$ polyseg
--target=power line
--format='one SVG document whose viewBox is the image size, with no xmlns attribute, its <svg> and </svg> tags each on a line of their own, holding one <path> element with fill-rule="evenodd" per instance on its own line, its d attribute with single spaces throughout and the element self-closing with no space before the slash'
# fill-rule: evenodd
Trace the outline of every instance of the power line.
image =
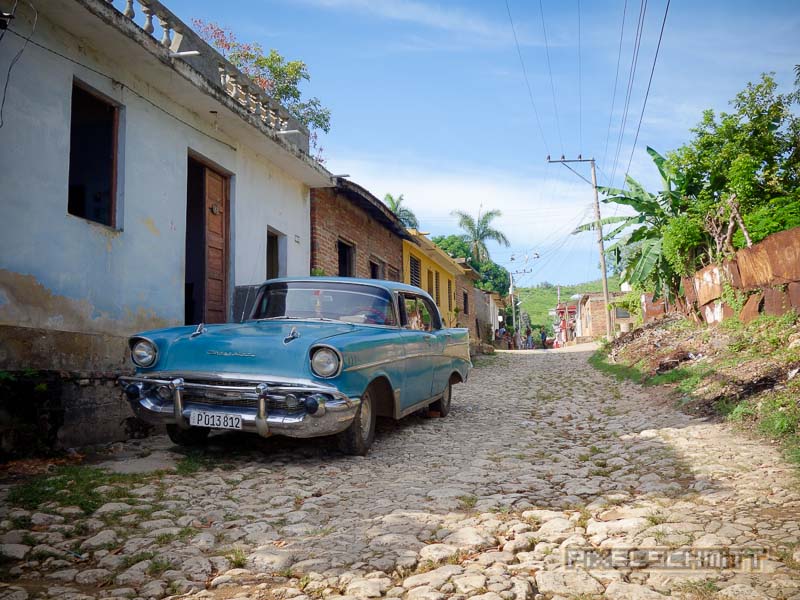
<svg viewBox="0 0 800 600">
<path fill-rule="evenodd" d="M 613 186 L 625 131 L 634 81 L 638 62 L 638 57 L 647 5 L 647 0 L 641 0 L 639 18 L 637 24 L 637 29 L 635 34 L 634 45 L 629 73 L 625 100 L 620 130 L 617 142 L 611 181 L 611 186 Z"/>
<path fill-rule="evenodd" d="M 621 54 L 624 34 L 627 6 L 627 0 L 625 0 L 623 8 L 622 22 L 619 41 L 617 62 L 615 76 L 614 86 L 612 96 L 612 100 L 604 151 L 602 162 L 604 169 L 606 166 L 606 161 L 610 136 L 611 126 L 613 118 L 617 88 L 618 84 L 619 69 L 621 61 Z M 610 180 L 606 173 L 606 179 L 607 185 L 610 185 Z"/>
<path fill-rule="evenodd" d="M 518 40 L 508 0 L 505 1 L 505 2 L 512 31 L 518 55 L 531 104 L 535 117 L 536 122 L 546 150 L 549 153 L 548 143 L 547 143 L 536 106 L 526 68 Z"/>
<path fill-rule="evenodd" d="M 643 118 L 647 103 L 655 69 L 661 44 L 670 4 L 670 0 L 667 0 L 664 15 L 652 66 L 641 112 L 637 127 L 635 136 L 625 174 L 625 180 L 627 180 L 633 156 L 638 139 Z"/>
<path fill-rule="evenodd" d="M 557 129 L 561 153 L 564 153 L 563 143 L 557 106 L 556 97 L 549 50 L 549 46 L 543 9 L 542 0 L 539 0 L 539 5 L 545 44 L 547 62 L 550 84 Z"/>
<path fill-rule="evenodd" d="M 577 3 L 578 25 L 578 100 L 579 108 L 578 112 L 579 122 L 579 149 L 578 147 L 579 154 L 582 150 L 582 72 L 581 49 L 581 5 L 580 0 Z"/>
</svg>

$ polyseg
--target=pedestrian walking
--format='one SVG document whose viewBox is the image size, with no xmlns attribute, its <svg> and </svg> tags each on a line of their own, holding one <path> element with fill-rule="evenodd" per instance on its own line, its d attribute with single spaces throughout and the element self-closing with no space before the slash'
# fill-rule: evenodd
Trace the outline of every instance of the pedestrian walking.
<svg viewBox="0 0 800 600">
<path fill-rule="evenodd" d="M 542 348 L 545 349 L 547 348 L 546 342 L 547 338 L 547 335 L 545 329 L 541 329 L 540 336 L 541 338 Z"/>
<path fill-rule="evenodd" d="M 526 339 L 525 344 L 525 348 L 528 349 L 532 349 L 533 347 L 532 336 L 532 331 L 530 327 L 531 326 L 527 326 L 525 332 Z"/>
</svg>

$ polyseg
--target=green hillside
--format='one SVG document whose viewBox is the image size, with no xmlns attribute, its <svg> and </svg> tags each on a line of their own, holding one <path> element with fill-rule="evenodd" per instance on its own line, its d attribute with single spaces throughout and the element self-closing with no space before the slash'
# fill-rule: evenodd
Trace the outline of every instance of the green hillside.
<svg viewBox="0 0 800 600">
<path fill-rule="evenodd" d="M 517 290 L 521 303 L 521 310 L 529 314 L 531 323 L 535 329 L 543 325 L 549 326 L 552 322 L 552 317 L 548 316 L 548 311 L 556 307 L 558 296 L 558 285 L 547 283 L 543 283 L 534 287 L 528 288 L 521 288 Z M 561 301 L 569 301 L 570 297 L 575 294 L 602 291 L 602 284 L 600 279 L 575 285 L 561 286 Z M 609 277 L 609 292 L 620 291 L 619 277 Z"/>
</svg>

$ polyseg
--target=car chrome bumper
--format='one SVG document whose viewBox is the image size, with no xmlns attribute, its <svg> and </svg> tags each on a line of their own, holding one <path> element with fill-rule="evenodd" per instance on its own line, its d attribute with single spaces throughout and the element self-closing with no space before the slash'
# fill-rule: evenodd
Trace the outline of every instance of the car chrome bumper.
<svg viewBox="0 0 800 600">
<path fill-rule="evenodd" d="M 166 379 L 138 376 L 123 376 L 118 379 L 136 416 L 151 424 L 174 424 L 183 429 L 188 429 L 191 411 L 196 410 L 213 413 L 238 414 L 242 419 L 242 431 L 257 433 L 264 437 L 275 435 L 302 438 L 324 436 L 338 433 L 347 428 L 354 418 L 360 404 L 360 398 L 351 398 L 332 387 L 314 385 L 312 381 L 307 385 L 286 385 L 263 383 L 255 385 L 223 385 L 186 381 L 180 377 Z M 194 402 L 186 395 L 191 393 L 239 395 L 254 398 L 254 407 L 219 404 L 212 405 Z M 282 394 L 303 395 L 305 403 L 313 399 L 313 404 L 304 404 L 302 409 L 293 411 L 268 408 L 268 397 Z"/>
</svg>

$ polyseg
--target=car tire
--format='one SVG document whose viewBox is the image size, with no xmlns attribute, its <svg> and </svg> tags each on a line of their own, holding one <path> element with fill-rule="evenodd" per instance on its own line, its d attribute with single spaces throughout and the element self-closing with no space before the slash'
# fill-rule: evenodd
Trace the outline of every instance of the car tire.
<svg viewBox="0 0 800 600">
<path fill-rule="evenodd" d="M 430 411 L 437 412 L 440 418 L 446 417 L 450 412 L 452 393 L 452 383 L 448 382 L 441 399 L 440 399 L 430 404 Z"/>
<path fill-rule="evenodd" d="M 173 443 L 182 446 L 192 447 L 204 445 L 210 432 L 209 428 L 197 427 L 191 427 L 188 429 L 180 429 L 177 425 L 171 424 L 166 426 L 168 436 Z"/>
<path fill-rule="evenodd" d="M 360 404 L 353 420 L 346 430 L 338 434 L 337 439 L 339 448 L 344 454 L 362 456 L 366 455 L 374 439 L 376 422 L 375 406 L 372 389 L 368 388 L 362 395 Z"/>
</svg>

